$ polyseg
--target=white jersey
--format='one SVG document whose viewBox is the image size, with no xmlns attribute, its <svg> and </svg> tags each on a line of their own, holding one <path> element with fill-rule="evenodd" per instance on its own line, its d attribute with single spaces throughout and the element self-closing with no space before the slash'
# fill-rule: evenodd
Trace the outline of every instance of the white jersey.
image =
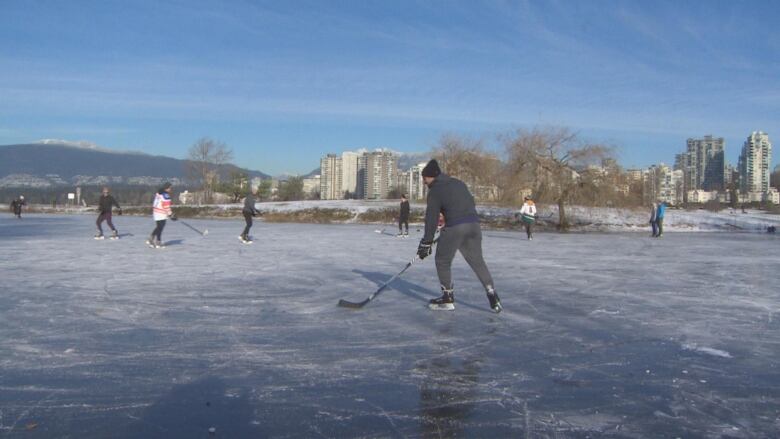
<svg viewBox="0 0 780 439">
<path fill-rule="evenodd" d="M 523 215 L 532 216 L 536 217 L 537 210 L 535 204 L 531 203 L 524 203 L 520 210 L 520 214 Z"/>
</svg>

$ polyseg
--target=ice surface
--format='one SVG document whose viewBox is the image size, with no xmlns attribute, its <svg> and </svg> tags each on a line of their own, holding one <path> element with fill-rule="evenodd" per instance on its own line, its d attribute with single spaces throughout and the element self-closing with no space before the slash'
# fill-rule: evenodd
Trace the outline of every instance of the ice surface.
<svg viewBox="0 0 780 439">
<path fill-rule="evenodd" d="M 376 225 L 254 224 L 252 247 L 236 240 L 244 225 L 240 220 L 191 220 L 191 225 L 210 232 L 205 238 L 178 223 L 169 223 L 163 234 L 167 249 L 153 250 L 142 243 L 154 226 L 150 218 L 114 217 L 123 239 L 95 241 L 93 216 L 26 215 L 21 221 L 5 214 L 0 220 L 0 437 L 51 438 L 157 437 L 176 438 L 221 437 L 468 437 L 558 438 L 611 437 L 775 437 L 780 428 L 780 299 L 777 294 L 780 248 L 777 238 L 766 234 L 676 233 L 654 240 L 644 234 L 539 234 L 529 243 L 521 233 L 485 231 L 484 251 L 506 311 L 493 315 L 478 281 L 460 257 L 455 261 L 456 311 L 431 313 L 425 303 L 438 294 L 433 257 L 417 264 L 361 311 L 336 307 L 339 298 L 360 302 L 413 258 L 418 239 L 399 239 L 375 233 Z"/>
</svg>

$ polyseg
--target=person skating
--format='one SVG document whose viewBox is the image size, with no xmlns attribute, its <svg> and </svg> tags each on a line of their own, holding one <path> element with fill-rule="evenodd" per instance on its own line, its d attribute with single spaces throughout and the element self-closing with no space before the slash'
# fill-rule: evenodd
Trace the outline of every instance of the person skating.
<svg viewBox="0 0 780 439">
<path fill-rule="evenodd" d="M 242 242 L 248 244 L 253 242 L 249 236 L 249 232 L 253 224 L 252 218 L 259 212 L 255 208 L 255 199 L 251 191 L 246 197 L 244 201 L 244 205 L 242 211 L 246 224 L 242 234 L 238 237 Z"/>
<path fill-rule="evenodd" d="M 520 218 L 525 228 L 528 240 L 532 240 L 532 228 L 535 221 L 537 217 L 537 210 L 535 204 L 529 195 L 524 198 L 524 203 L 520 210 Z"/>
<path fill-rule="evenodd" d="M 12 200 L 11 205 L 11 210 L 13 213 L 17 218 L 21 219 L 22 206 L 26 205 L 26 202 L 23 195 L 21 195 L 16 199 Z"/>
<path fill-rule="evenodd" d="M 399 231 L 398 236 L 408 237 L 409 233 L 409 228 L 410 206 L 407 196 L 404 193 L 401 197 L 398 227 Z M 401 228 L 405 225 L 405 229 Z"/>
<path fill-rule="evenodd" d="M 177 219 L 174 214 L 171 207 L 171 199 L 170 192 L 172 188 L 172 183 L 166 182 L 158 191 L 155 196 L 153 204 L 153 216 L 156 226 L 149 238 L 147 239 L 146 244 L 154 248 L 164 248 L 161 238 L 161 235 L 166 223 L 167 218 L 173 221 Z"/>
<path fill-rule="evenodd" d="M 98 210 L 99 214 L 97 220 L 96 219 L 97 233 L 94 239 L 103 239 L 102 221 L 105 221 L 112 231 L 111 239 L 118 239 L 118 233 L 112 222 L 112 210 L 115 205 L 118 210 L 117 214 L 122 215 L 122 210 L 115 198 L 110 194 L 110 190 L 108 187 L 104 187 L 98 202 Z"/>
<path fill-rule="evenodd" d="M 652 230 L 652 237 L 657 237 L 658 232 L 657 219 L 657 211 L 658 207 L 656 203 L 654 202 L 650 204 L 650 218 L 649 222 L 651 226 Z"/>
<path fill-rule="evenodd" d="M 435 258 L 437 272 L 443 296 L 431 300 L 429 306 L 432 309 L 454 310 L 454 287 L 451 274 L 451 266 L 455 255 L 459 250 L 484 287 L 492 310 L 497 313 L 501 312 L 502 308 L 499 298 L 494 288 L 492 277 L 485 263 L 482 253 L 482 238 L 479 221 L 473 196 L 462 181 L 442 173 L 436 160 L 432 160 L 423 168 L 422 175 L 425 183 L 429 188 L 425 218 L 425 233 L 418 247 L 418 256 L 423 259 L 432 253 L 433 240 L 440 214 L 444 216 L 445 224 L 440 233 Z"/>
<path fill-rule="evenodd" d="M 663 223 L 665 214 L 666 206 L 664 202 L 660 201 L 657 206 L 656 218 L 657 232 L 656 237 L 661 237 L 663 233 Z"/>
</svg>

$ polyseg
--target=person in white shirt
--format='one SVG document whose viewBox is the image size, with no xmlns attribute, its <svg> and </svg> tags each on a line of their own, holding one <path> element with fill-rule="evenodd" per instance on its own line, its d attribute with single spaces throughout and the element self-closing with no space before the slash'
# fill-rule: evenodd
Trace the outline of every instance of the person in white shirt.
<svg viewBox="0 0 780 439">
<path fill-rule="evenodd" d="M 524 225 L 527 235 L 528 240 L 532 240 L 532 227 L 537 217 L 537 210 L 535 204 L 529 195 L 524 198 L 524 203 L 520 210 L 520 218 Z"/>
</svg>

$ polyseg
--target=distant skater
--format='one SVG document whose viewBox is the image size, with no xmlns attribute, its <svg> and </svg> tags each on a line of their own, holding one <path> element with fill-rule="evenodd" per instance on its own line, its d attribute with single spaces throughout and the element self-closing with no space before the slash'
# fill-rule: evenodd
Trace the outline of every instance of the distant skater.
<svg viewBox="0 0 780 439">
<path fill-rule="evenodd" d="M 11 209 L 11 210 L 16 217 L 20 219 L 21 219 L 22 206 L 26 206 L 26 202 L 23 195 L 21 195 L 16 199 L 12 200 L 11 205 L 10 203 Z"/>
<path fill-rule="evenodd" d="M 663 235 L 663 225 L 666 207 L 665 203 L 662 201 L 660 201 L 657 206 L 656 216 L 657 234 L 654 236 L 658 238 Z"/>
<path fill-rule="evenodd" d="M 657 204 L 654 202 L 650 204 L 651 211 L 650 209 L 650 218 L 649 222 L 651 226 L 652 230 L 651 238 L 652 237 L 657 237 L 658 232 L 657 221 Z"/>
<path fill-rule="evenodd" d="M 255 208 L 255 199 L 251 191 L 246 197 L 244 201 L 244 205 L 242 211 L 246 224 L 242 234 L 238 237 L 243 243 L 248 244 L 253 242 L 250 236 L 249 237 L 249 232 L 253 224 L 253 217 L 259 213 Z"/>
<path fill-rule="evenodd" d="M 404 193 L 401 197 L 399 218 L 398 223 L 398 230 L 399 228 L 398 236 L 408 237 L 409 233 L 409 228 L 410 206 L 407 196 Z M 401 228 L 405 225 L 405 230 Z"/>
<path fill-rule="evenodd" d="M 118 233 L 112 222 L 112 210 L 115 205 L 118 210 L 118 215 L 122 215 L 122 210 L 115 198 L 110 194 L 110 190 L 108 187 L 104 187 L 98 202 L 98 209 L 99 213 L 96 223 L 98 232 L 94 239 L 104 239 L 102 227 L 102 223 L 104 220 L 112 231 L 111 239 L 118 239 Z"/>
<path fill-rule="evenodd" d="M 526 232 L 528 240 L 533 240 L 532 231 L 533 225 L 537 217 L 537 210 L 535 204 L 529 195 L 524 198 L 524 203 L 520 210 L 520 218 L 524 225 Z"/>
<path fill-rule="evenodd" d="M 463 182 L 442 173 L 436 160 L 431 160 L 422 171 L 423 181 L 429 188 L 425 218 L 425 233 L 418 247 L 418 257 L 423 259 L 431 254 L 434 236 L 441 213 L 446 221 L 440 232 L 435 258 L 437 272 L 442 292 L 442 297 L 430 300 L 429 307 L 435 310 L 454 310 L 454 286 L 452 281 L 451 266 L 455 255 L 459 251 L 480 280 L 485 290 L 492 310 L 498 314 L 502 309 L 501 303 L 493 285 L 493 279 L 485 263 L 482 252 L 482 238 L 479 221 L 473 196 Z"/>
<path fill-rule="evenodd" d="M 172 187 L 171 183 L 166 182 L 158 191 L 155 196 L 153 204 L 153 216 L 156 226 L 149 238 L 147 239 L 146 244 L 153 248 L 164 248 L 161 238 L 161 235 L 166 223 L 167 218 L 173 221 L 177 220 L 171 208 L 171 198 L 170 194 Z"/>
</svg>

